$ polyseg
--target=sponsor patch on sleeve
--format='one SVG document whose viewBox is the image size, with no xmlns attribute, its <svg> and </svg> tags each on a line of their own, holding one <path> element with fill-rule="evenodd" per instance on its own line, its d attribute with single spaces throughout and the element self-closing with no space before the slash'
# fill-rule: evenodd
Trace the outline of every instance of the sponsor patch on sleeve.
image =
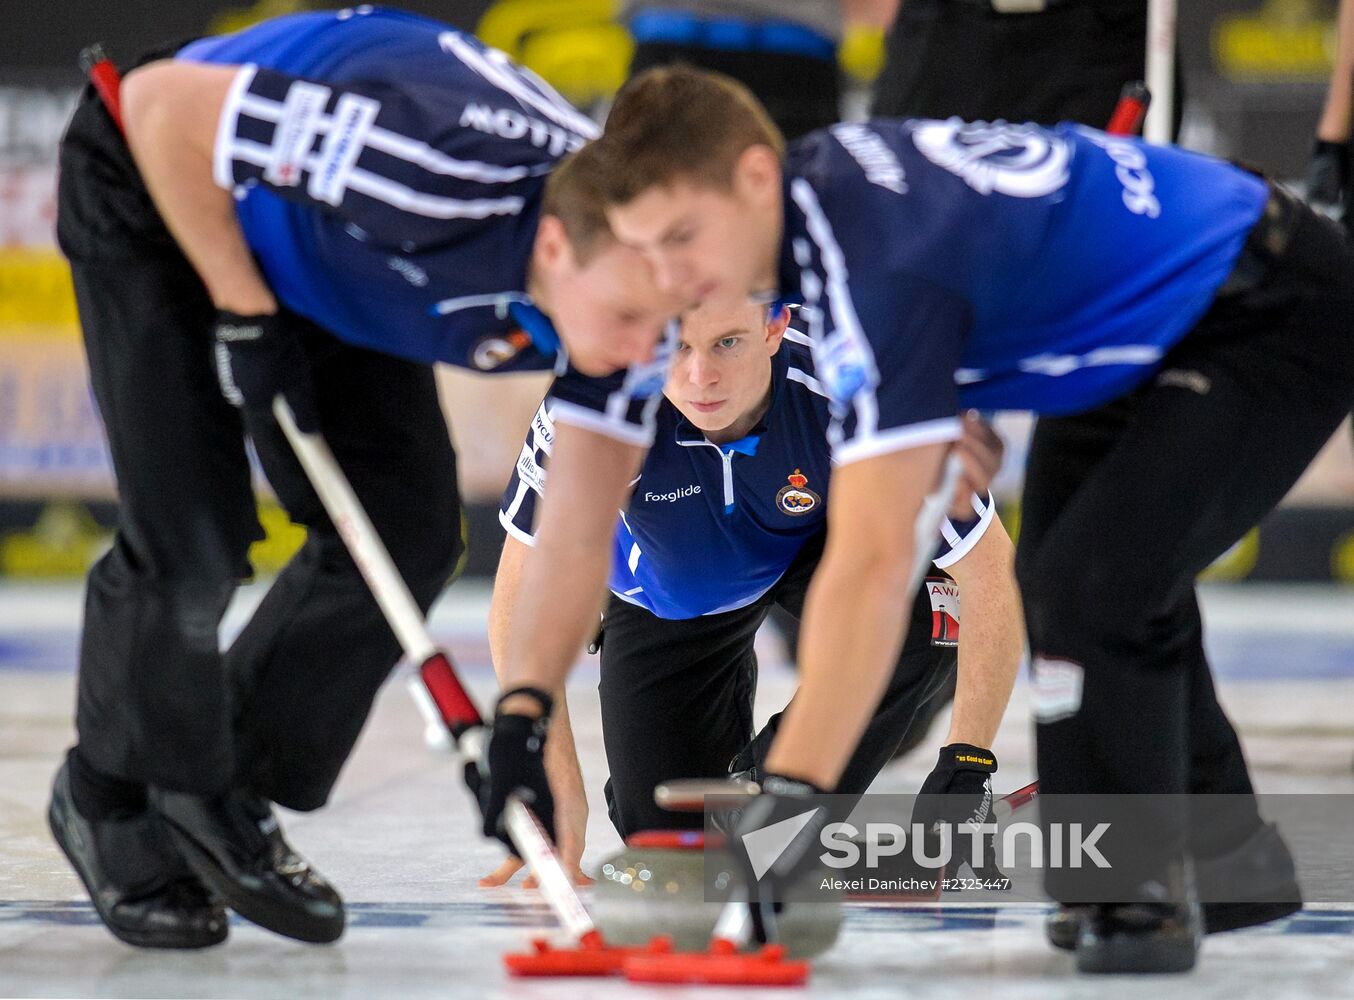
<svg viewBox="0 0 1354 1000">
<path fill-rule="evenodd" d="M 955 581 L 946 577 L 927 577 L 924 582 L 932 610 L 932 631 L 931 642 L 933 646 L 946 647 L 956 647 L 959 641 L 960 615 L 960 605 L 959 586 Z"/>
</svg>

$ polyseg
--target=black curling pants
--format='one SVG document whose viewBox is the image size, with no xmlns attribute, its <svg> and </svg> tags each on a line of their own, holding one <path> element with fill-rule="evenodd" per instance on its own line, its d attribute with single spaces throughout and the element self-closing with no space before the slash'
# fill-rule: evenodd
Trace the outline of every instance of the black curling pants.
<svg viewBox="0 0 1354 1000">
<path fill-rule="evenodd" d="M 809 543 L 774 587 L 751 605 L 728 612 L 683 620 L 667 620 L 613 596 L 605 612 L 599 689 L 605 746 L 610 772 L 606 793 L 611 817 L 622 838 L 641 830 L 701 827 L 703 815 L 666 812 L 653 803 L 654 787 L 665 781 L 684 778 L 720 778 L 753 737 L 753 705 L 757 676 L 754 634 L 775 604 L 798 619 L 812 574 L 821 557 L 823 537 Z M 899 747 L 919 707 L 947 683 L 957 666 L 956 648 L 932 645 L 932 606 L 923 586 L 916 592 L 904 645 L 883 697 L 834 791 L 851 795 L 862 794 Z"/>
<path fill-rule="evenodd" d="M 1194 578 L 1280 501 L 1354 404 L 1354 257 L 1335 227 L 1302 208 L 1288 248 L 1249 289 L 1219 298 L 1196 327 L 1168 354 L 1155 378 L 1133 395 L 1094 412 L 1040 421 L 1029 458 L 1017 566 L 1034 664 L 1038 767 L 1043 793 L 1176 794 L 1135 831 L 1144 865 L 1112 873 L 1128 898 L 1161 872 L 1149 861 L 1226 849 L 1237 824 L 1204 823 L 1189 814 L 1183 792 L 1247 793 L 1251 790 L 1235 734 L 1219 707 L 1203 653 Z M 1076 902 L 1075 872 L 1049 870 L 1047 884 L 1053 898 Z"/>
<path fill-rule="evenodd" d="M 323 805 L 364 724 L 376 692 L 400 656 L 399 646 L 271 415 L 236 411 L 222 399 L 213 365 L 213 307 L 202 284 L 158 218 L 121 137 L 97 99 L 87 91 L 62 141 L 58 223 L 60 243 L 70 260 L 94 393 L 108 435 L 118 487 L 119 519 L 113 546 L 89 573 L 78 679 L 78 753 L 94 770 L 125 781 L 208 795 L 241 785 L 295 810 Z M 419 603 L 426 609 L 451 577 L 463 547 L 454 457 L 430 368 L 347 345 L 319 327 L 301 320 L 303 345 L 313 371 L 322 430 Z M 259 537 L 246 432 L 269 482 L 293 520 L 307 529 L 307 541 L 278 577 L 248 624 L 224 655 L 219 649 L 218 625 L 237 584 L 248 575 L 247 546 Z"/>
</svg>

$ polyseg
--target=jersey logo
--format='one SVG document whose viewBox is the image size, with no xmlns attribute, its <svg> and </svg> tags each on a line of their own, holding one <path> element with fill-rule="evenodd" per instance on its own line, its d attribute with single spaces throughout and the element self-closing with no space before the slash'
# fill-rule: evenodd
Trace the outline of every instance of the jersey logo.
<svg viewBox="0 0 1354 1000">
<path fill-rule="evenodd" d="M 465 106 L 459 121 L 460 127 L 468 127 L 480 132 L 510 140 L 527 140 L 533 147 L 547 149 L 550 155 L 557 157 L 580 148 L 586 142 L 582 136 L 536 118 L 509 109 L 495 108 L 480 103 L 472 102 Z"/>
<path fill-rule="evenodd" d="M 275 129 L 264 179 L 269 183 L 279 187 L 299 185 L 305 164 L 331 92 L 330 88 L 298 80 L 290 86 Z"/>
<path fill-rule="evenodd" d="M 787 477 L 788 485 L 780 489 L 776 497 L 777 506 L 785 513 L 792 516 L 806 515 L 818 507 L 821 502 L 820 496 L 808 487 L 808 479 L 797 467 L 794 472 Z"/>
<path fill-rule="evenodd" d="M 1161 205 L 1155 194 L 1155 180 L 1148 167 L 1146 154 L 1131 140 L 1110 136 L 1087 129 L 1080 129 L 1081 134 L 1092 143 L 1101 147 L 1115 164 L 1115 176 L 1123 187 L 1122 198 L 1125 206 L 1135 214 L 1154 219 L 1161 215 Z"/>
<path fill-rule="evenodd" d="M 478 371 L 492 371 L 506 364 L 515 358 L 532 343 L 531 338 L 523 330 L 515 329 L 502 336 L 492 336 L 481 339 L 473 348 L 471 356 L 471 363 Z"/>
<path fill-rule="evenodd" d="M 959 177 L 974 190 L 985 195 L 994 192 L 1014 197 L 1039 198 L 1061 189 L 1069 181 L 1070 145 L 1063 137 L 1034 126 L 978 123 L 970 124 L 953 120 L 918 122 L 912 133 L 913 144 L 928 160 Z"/>
<path fill-rule="evenodd" d="M 908 191 L 904 168 L 879 135 L 862 125 L 843 123 L 831 126 L 830 131 L 842 146 L 862 168 L 869 182 L 898 194 L 903 194 Z"/>
<path fill-rule="evenodd" d="M 954 580 L 944 577 L 927 577 L 924 584 L 930 601 L 932 612 L 932 628 L 931 645 L 941 647 L 954 647 L 958 645 L 960 622 L 960 601 L 958 584 Z"/>
<path fill-rule="evenodd" d="M 644 494 L 644 501 L 654 503 L 660 502 L 667 503 L 673 503 L 702 493 L 702 487 L 698 484 L 692 484 L 662 493 L 656 493 L 649 491 Z"/>
<path fill-rule="evenodd" d="M 1082 702 L 1084 678 L 1084 667 L 1075 661 L 1034 655 L 1031 665 L 1031 701 L 1036 719 L 1043 723 L 1050 723 L 1073 717 L 1079 712 Z"/>
<path fill-rule="evenodd" d="M 336 103 L 329 131 L 321 145 L 316 164 L 308 185 L 308 193 L 313 199 L 337 206 L 341 204 L 356 163 L 381 106 L 377 100 L 354 94 L 343 94 Z"/>
</svg>

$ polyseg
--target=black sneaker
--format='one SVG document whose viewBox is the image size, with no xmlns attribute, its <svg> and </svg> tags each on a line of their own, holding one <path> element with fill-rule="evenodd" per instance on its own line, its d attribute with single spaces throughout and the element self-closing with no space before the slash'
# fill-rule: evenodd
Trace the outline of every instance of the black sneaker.
<svg viewBox="0 0 1354 1000">
<path fill-rule="evenodd" d="M 242 917 L 280 935 L 312 943 L 328 943 L 339 939 L 346 925 L 343 902 L 337 891 L 286 843 L 268 801 L 239 789 L 213 799 L 158 789 L 155 802 L 177 844 L 193 871 Z"/>
<path fill-rule="evenodd" d="M 1153 974 L 1188 972 L 1194 967 L 1202 938 L 1202 918 L 1193 885 L 1192 864 L 1185 859 L 1172 865 L 1164 881 L 1145 884 L 1138 893 L 1140 901 L 1126 903 L 1089 905 L 1084 911 L 1075 948 L 1076 966 L 1079 972 L 1096 974 L 1113 973 Z"/>
<path fill-rule="evenodd" d="M 70 791 L 69 764 L 63 764 L 56 776 L 48 816 L 51 833 L 84 885 L 102 922 L 116 938 L 130 945 L 148 948 L 188 949 L 210 947 L 226 940 L 228 932 L 227 914 L 177 854 L 158 814 L 149 809 L 91 823 L 76 810 Z"/>
</svg>

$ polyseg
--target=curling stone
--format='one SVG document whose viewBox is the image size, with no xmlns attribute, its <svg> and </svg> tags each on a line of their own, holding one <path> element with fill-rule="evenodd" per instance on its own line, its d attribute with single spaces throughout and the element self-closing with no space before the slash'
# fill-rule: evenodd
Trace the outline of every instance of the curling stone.
<svg viewBox="0 0 1354 1000">
<path fill-rule="evenodd" d="M 602 862 L 596 880 L 592 903 L 593 918 L 607 941 L 615 945 L 644 945 L 656 935 L 669 935 L 676 951 L 703 951 L 709 946 L 713 930 L 730 892 L 741 881 L 728 854 L 721 848 L 704 849 L 704 839 L 700 831 L 655 831 L 632 836 L 626 848 Z M 840 895 L 823 890 L 823 902 L 795 902 L 786 907 L 778 922 L 779 938 L 791 958 L 813 958 L 832 947 L 839 935 L 844 915 Z M 707 864 L 713 869 L 708 900 L 706 894 Z"/>
</svg>

